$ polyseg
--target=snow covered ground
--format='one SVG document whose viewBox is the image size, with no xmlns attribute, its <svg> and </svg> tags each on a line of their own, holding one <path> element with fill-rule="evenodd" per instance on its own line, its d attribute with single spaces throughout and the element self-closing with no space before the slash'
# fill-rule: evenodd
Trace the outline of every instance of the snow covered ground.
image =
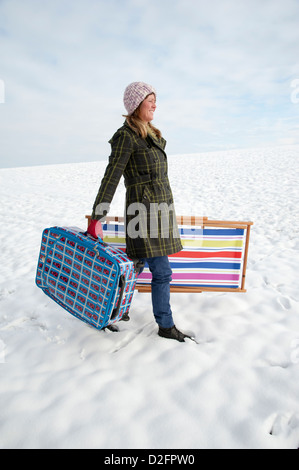
<svg viewBox="0 0 299 470">
<path fill-rule="evenodd" d="M 0 448 L 104 448 L 189 449 L 237 448 L 294 449 L 299 447 L 299 292 L 298 288 L 299 242 L 299 193 L 298 188 L 299 146 L 169 156 L 169 171 L 178 214 L 201 215 L 216 219 L 253 221 L 250 245 L 245 294 L 227 293 L 172 294 L 172 307 L 177 327 L 196 335 L 199 344 L 192 342 L 180 343 L 158 337 L 149 294 L 136 293 L 131 310 L 131 321 L 119 323 L 120 332 L 98 331 L 74 318 L 44 295 L 35 285 L 35 274 L 42 230 L 53 225 L 86 227 L 85 216 L 90 210 L 107 162 L 56 165 L 0 170 L 1 215 L 0 320 Z M 114 215 L 123 213 L 124 185 L 120 183 L 109 214 Z"/>
</svg>

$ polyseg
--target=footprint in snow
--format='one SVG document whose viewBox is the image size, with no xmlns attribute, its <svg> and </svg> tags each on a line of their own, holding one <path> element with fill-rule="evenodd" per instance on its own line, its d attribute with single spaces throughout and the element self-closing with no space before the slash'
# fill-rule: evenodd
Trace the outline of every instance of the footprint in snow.
<svg viewBox="0 0 299 470">
<path fill-rule="evenodd" d="M 273 436 L 289 438 L 289 437 L 298 436 L 298 446 L 299 444 L 299 413 L 284 412 L 282 413 L 278 413 L 274 415 L 274 418 L 270 429 L 269 434 Z"/>
<path fill-rule="evenodd" d="M 277 298 L 277 301 L 284 310 L 289 310 L 291 307 L 291 303 L 289 299 L 289 298 L 281 296 Z"/>
</svg>

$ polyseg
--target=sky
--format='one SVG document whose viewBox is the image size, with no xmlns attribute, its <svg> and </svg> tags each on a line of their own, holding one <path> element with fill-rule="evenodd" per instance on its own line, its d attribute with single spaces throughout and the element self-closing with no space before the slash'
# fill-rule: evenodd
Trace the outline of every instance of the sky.
<svg viewBox="0 0 299 470">
<path fill-rule="evenodd" d="M 10 167 L 106 160 L 110 152 L 109 140 L 124 121 L 123 93 L 128 84 L 135 81 L 143 81 L 152 85 L 157 91 L 157 107 L 153 124 L 160 129 L 167 142 L 167 155 L 184 154 L 244 148 L 299 144 L 299 0 L 54 0 L 0 0 L 0 167 Z"/>
</svg>

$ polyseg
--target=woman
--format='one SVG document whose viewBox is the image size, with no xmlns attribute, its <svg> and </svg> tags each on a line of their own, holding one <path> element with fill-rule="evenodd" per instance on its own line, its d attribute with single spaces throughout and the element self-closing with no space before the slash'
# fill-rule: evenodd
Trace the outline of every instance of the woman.
<svg viewBox="0 0 299 470">
<path fill-rule="evenodd" d="M 123 126 L 117 131 L 109 142 L 112 149 L 108 164 L 93 206 L 92 219 L 88 229 L 89 233 L 96 238 L 100 232 L 101 226 L 98 221 L 103 220 L 108 211 L 115 192 L 122 175 L 124 176 L 126 191 L 126 250 L 129 257 L 133 259 L 139 259 L 147 263 L 152 274 L 152 298 L 153 312 L 159 328 L 158 334 L 163 337 L 177 340 L 183 342 L 187 336 L 178 330 L 173 321 L 170 303 L 170 284 L 172 272 L 169 264 L 168 255 L 181 251 L 182 247 L 178 231 L 173 204 L 173 198 L 167 174 L 167 157 L 164 150 L 166 143 L 162 136 L 160 131 L 151 124 L 156 108 L 156 90 L 151 86 L 142 82 L 132 82 L 126 89 L 124 95 L 124 104 L 127 111 L 126 120 Z"/>
</svg>

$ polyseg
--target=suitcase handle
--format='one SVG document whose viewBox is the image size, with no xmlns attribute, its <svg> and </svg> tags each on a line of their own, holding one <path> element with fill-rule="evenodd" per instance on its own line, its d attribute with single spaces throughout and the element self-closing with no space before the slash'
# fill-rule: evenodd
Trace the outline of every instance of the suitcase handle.
<svg viewBox="0 0 299 470">
<path fill-rule="evenodd" d="M 122 301 L 123 296 L 125 288 L 125 275 L 121 275 L 120 278 L 119 282 L 119 286 L 121 289 L 120 295 L 119 296 L 118 303 L 117 307 L 113 309 L 110 319 L 112 320 L 118 316 L 120 308 Z"/>
<path fill-rule="evenodd" d="M 109 245 L 107 243 L 103 241 L 103 239 L 98 236 L 99 237 L 95 238 L 91 235 L 87 232 L 89 231 L 84 231 L 86 232 L 80 232 L 85 236 L 90 237 L 91 239 L 100 243 L 101 245 L 105 246 Z"/>
</svg>

